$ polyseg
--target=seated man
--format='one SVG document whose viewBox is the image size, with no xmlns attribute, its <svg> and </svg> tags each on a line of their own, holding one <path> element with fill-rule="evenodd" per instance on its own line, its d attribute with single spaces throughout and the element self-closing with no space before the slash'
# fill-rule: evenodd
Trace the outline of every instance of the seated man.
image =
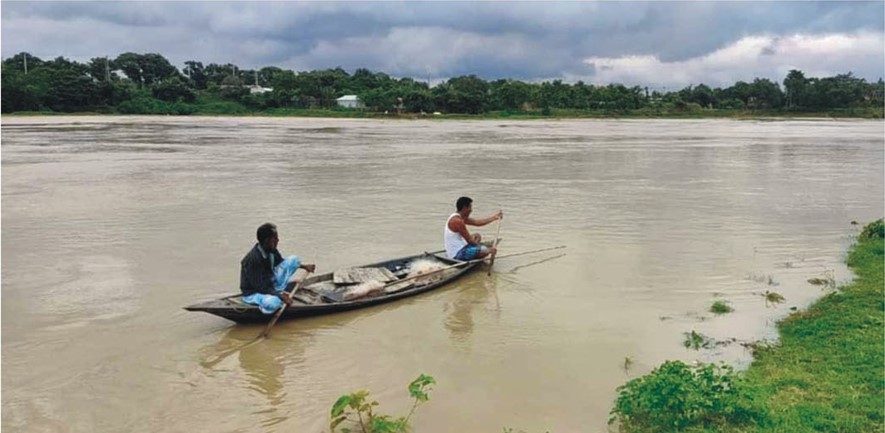
<svg viewBox="0 0 885 433">
<path fill-rule="evenodd" d="M 282 302 L 291 303 L 288 293 L 284 291 L 289 280 L 299 268 L 314 272 L 315 264 L 302 264 L 300 259 L 296 256 L 290 256 L 284 260 L 277 248 L 279 240 L 275 224 L 267 223 L 257 228 L 257 238 L 258 242 L 246 256 L 241 260 L 241 279 L 240 284 L 244 302 L 257 305 L 263 314 L 271 314 L 281 307 Z"/>
<path fill-rule="evenodd" d="M 448 217 L 444 230 L 444 243 L 447 256 L 452 259 L 466 261 L 483 258 L 489 255 L 494 255 L 497 251 L 495 247 L 486 247 L 480 244 L 481 238 L 480 234 L 471 235 L 467 229 L 466 225 L 483 226 L 503 218 L 503 212 L 499 211 L 491 216 L 477 220 L 470 218 L 472 210 L 472 199 L 468 197 L 460 197 L 456 203 L 457 212 Z"/>
</svg>

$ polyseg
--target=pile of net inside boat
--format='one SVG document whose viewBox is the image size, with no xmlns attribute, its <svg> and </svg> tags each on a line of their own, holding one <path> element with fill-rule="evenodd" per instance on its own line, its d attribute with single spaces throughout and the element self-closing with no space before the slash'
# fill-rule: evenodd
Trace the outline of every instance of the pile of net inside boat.
<svg viewBox="0 0 885 433">
<path fill-rule="evenodd" d="M 435 283 L 439 281 L 445 277 L 446 271 L 434 272 L 447 266 L 445 263 L 429 258 L 424 258 L 410 261 L 401 269 L 395 273 L 383 267 L 374 267 L 351 268 L 336 271 L 333 276 L 333 280 L 319 283 L 306 287 L 318 293 L 328 294 L 333 293 L 333 297 L 342 301 L 350 301 L 362 298 L 394 293 L 414 287 Z M 408 281 L 396 283 L 400 279 Z M 419 277 L 427 273 L 427 277 Z"/>
</svg>

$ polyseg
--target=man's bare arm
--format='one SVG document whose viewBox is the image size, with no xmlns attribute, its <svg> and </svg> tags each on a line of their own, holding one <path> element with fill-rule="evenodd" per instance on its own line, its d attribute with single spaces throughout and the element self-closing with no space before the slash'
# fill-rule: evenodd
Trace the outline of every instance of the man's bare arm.
<svg viewBox="0 0 885 433">
<path fill-rule="evenodd" d="M 503 218 L 503 211 L 499 210 L 498 212 L 490 216 L 481 219 L 477 219 L 467 218 L 465 222 L 466 224 L 476 226 L 484 226 L 499 219 Z"/>
</svg>

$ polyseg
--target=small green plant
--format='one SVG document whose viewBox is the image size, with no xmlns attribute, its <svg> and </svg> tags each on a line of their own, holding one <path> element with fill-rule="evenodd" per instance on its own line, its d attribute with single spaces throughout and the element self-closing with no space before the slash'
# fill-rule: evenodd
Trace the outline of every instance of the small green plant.
<svg viewBox="0 0 885 433">
<path fill-rule="evenodd" d="M 667 361 L 649 374 L 632 380 L 618 389 L 618 395 L 610 423 L 619 419 L 622 431 L 663 432 L 677 431 L 691 426 L 732 425 L 742 425 L 752 423 L 760 418 L 762 414 L 744 386 L 741 378 L 727 365 L 708 364 L 696 366 L 690 366 L 680 361 Z"/>
<path fill-rule="evenodd" d="M 822 286 L 827 289 L 836 289 L 836 284 L 835 275 L 833 270 L 827 270 L 823 275 L 823 277 L 816 277 L 807 280 L 810 284 Z"/>
<path fill-rule="evenodd" d="M 882 218 L 867 225 L 862 231 L 860 235 L 859 234 L 860 239 L 881 239 L 885 238 L 885 225 Z"/>
<path fill-rule="evenodd" d="M 728 313 L 733 311 L 733 308 L 726 303 L 727 302 L 720 300 L 716 300 L 712 305 L 710 309 L 711 312 L 717 314 L 723 314 Z"/>
<path fill-rule="evenodd" d="M 776 292 L 770 291 L 765 291 L 762 296 L 765 298 L 766 304 L 778 304 L 784 302 L 785 300 L 784 296 Z"/>
<path fill-rule="evenodd" d="M 333 405 L 331 411 L 330 431 L 334 433 L 336 428 L 347 420 L 358 427 L 362 433 L 398 433 L 408 431 L 408 422 L 418 405 L 429 400 L 428 392 L 430 391 L 430 386 L 436 383 L 432 376 L 422 374 L 408 385 L 408 390 L 410 395 L 414 400 L 412 407 L 407 416 L 395 418 L 388 415 L 382 415 L 374 413 L 373 408 L 380 404 L 376 401 L 368 401 L 369 392 L 364 390 L 341 396 Z M 341 433 L 352 433 L 350 428 L 342 427 Z"/>
<path fill-rule="evenodd" d="M 630 356 L 626 356 L 624 359 L 623 368 L 625 372 L 629 372 L 629 371 L 632 366 L 634 362 L 632 358 Z"/>
</svg>

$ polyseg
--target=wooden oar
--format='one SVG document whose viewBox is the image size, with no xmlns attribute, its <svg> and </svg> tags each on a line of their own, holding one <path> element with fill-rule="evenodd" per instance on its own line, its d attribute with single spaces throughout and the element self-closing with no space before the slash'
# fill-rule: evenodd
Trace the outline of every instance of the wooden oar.
<svg viewBox="0 0 885 433">
<path fill-rule="evenodd" d="M 380 288 L 379 291 L 401 283 L 423 277 L 455 268 L 477 263 L 484 261 L 485 257 L 481 259 L 477 259 L 466 261 L 451 265 L 429 272 L 397 280 L 389 283 Z M 527 251 L 502 255 L 501 258 L 511 257 L 536 253 L 566 248 L 567 247 L 564 245 L 528 251 Z"/>
<path fill-rule="evenodd" d="M 259 336 L 258 338 L 265 338 L 268 336 L 271 329 L 281 316 L 289 304 L 284 302 L 283 304 L 269 323 Z M 307 270 L 307 274 L 293 287 L 292 291 L 287 292 L 289 296 L 291 303 L 291 296 L 299 290 L 307 279 L 311 272 Z"/>
<path fill-rule="evenodd" d="M 498 219 L 497 229 L 493 246 L 497 247 L 500 241 L 500 237 L 499 237 L 501 226 L 501 219 Z M 491 276 L 492 269 L 497 254 L 497 250 L 494 255 L 491 258 L 488 271 L 487 276 Z"/>
</svg>

